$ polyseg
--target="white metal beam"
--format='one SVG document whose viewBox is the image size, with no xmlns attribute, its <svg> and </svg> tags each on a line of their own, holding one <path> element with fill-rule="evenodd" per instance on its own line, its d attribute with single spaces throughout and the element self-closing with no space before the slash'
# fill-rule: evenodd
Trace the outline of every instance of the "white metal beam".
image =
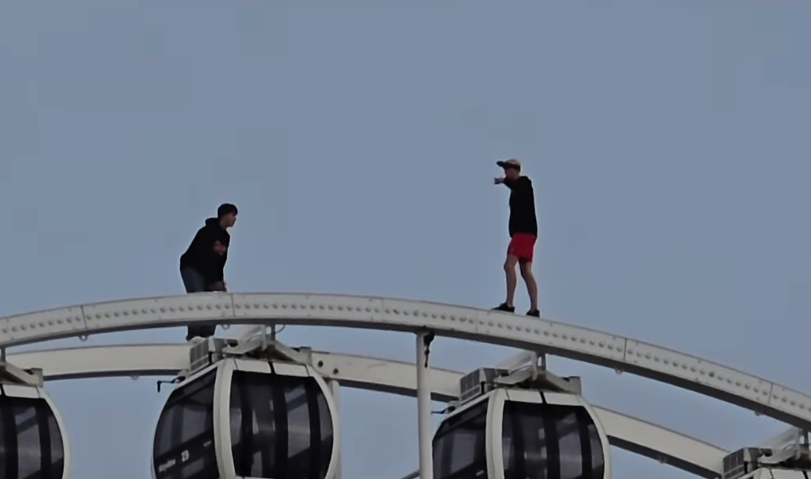
<svg viewBox="0 0 811 479">
<path fill-rule="evenodd" d="M 418 448 L 420 478 L 425 479 L 434 479 L 433 472 L 432 440 L 433 432 L 433 422 L 431 406 L 431 392 L 428 379 L 430 373 L 429 362 L 429 355 L 431 336 L 426 332 L 421 332 L 416 335 L 416 392 L 418 405 Z"/>
<path fill-rule="evenodd" d="M 371 297 L 297 293 L 200 293 L 188 295 L 94 303 L 0 318 L 0 347 L 109 332 L 198 324 L 282 324 L 315 325 L 415 332 L 427 329 L 440 335 L 544 352 L 636 374 L 691 390 L 744 407 L 804 429 L 811 430 L 811 396 L 752 375 L 694 356 L 624 337 L 553 321 L 487 310 L 417 301 Z"/>
<path fill-rule="evenodd" d="M 30 352 L 9 355 L 8 361 L 22 368 L 41 368 L 47 380 L 72 379 L 94 377 L 148 376 L 171 375 L 189 367 L 189 347 L 185 344 L 168 345 L 128 345 L 62 349 Z M 621 448 L 671 465 L 709 479 L 720 476 L 721 460 L 728 452 L 721 448 L 668 429 L 610 410 L 594 406 L 594 410 L 604 425 L 611 444 Z M 368 357 L 321 352 L 312 352 L 313 366 L 326 377 L 338 381 L 343 386 L 416 397 L 416 379 L 415 364 Z M 461 372 L 432 368 L 427 373 L 433 400 L 445 402 L 458 398 Z"/>
<path fill-rule="evenodd" d="M 335 407 L 335 412 L 338 416 L 340 425 L 340 419 L 342 414 L 341 399 L 340 400 L 341 392 L 341 387 L 339 381 L 332 379 L 327 381 L 332 395 L 332 400 Z M 335 474 L 334 479 L 343 479 L 343 469 L 342 458 L 340 456 L 334 459 L 335 463 Z"/>
</svg>

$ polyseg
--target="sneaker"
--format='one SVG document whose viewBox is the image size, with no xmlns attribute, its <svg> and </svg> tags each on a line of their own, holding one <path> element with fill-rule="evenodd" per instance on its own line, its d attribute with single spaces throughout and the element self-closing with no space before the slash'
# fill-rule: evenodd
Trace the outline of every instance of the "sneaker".
<svg viewBox="0 0 811 479">
<path fill-rule="evenodd" d="M 498 311 L 514 313 L 515 311 L 515 307 L 513 306 L 509 306 L 505 303 L 503 303 L 498 306 L 494 308 L 491 309 L 494 311 Z"/>
<path fill-rule="evenodd" d="M 540 318 L 540 312 L 538 309 L 534 309 L 529 311 L 525 314 L 528 316 L 539 318 Z"/>
</svg>

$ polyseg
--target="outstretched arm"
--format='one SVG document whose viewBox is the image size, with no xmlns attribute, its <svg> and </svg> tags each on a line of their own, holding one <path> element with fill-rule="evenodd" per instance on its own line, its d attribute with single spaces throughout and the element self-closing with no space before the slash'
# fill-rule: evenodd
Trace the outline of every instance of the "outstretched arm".
<svg viewBox="0 0 811 479">
<path fill-rule="evenodd" d="M 532 188 L 530 180 L 526 177 L 520 177 L 513 180 L 505 178 L 502 179 L 501 183 L 502 183 L 509 188 L 519 194 L 522 194 L 530 192 Z"/>
<path fill-rule="evenodd" d="M 520 186 L 521 181 L 520 177 L 518 180 L 512 180 L 505 177 L 501 177 L 499 178 L 495 178 L 494 183 L 497 185 L 502 184 L 506 186 L 511 189 L 515 189 L 515 188 Z"/>
</svg>

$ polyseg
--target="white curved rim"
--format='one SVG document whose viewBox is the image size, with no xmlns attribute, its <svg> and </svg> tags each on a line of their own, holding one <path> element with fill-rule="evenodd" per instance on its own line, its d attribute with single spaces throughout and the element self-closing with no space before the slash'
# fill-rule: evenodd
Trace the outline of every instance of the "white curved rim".
<svg viewBox="0 0 811 479">
<path fill-rule="evenodd" d="M 806 430 L 811 430 L 811 396 L 758 377 L 694 356 L 624 337 L 553 321 L 487 310 L 417 301 L 371 297 L 297 293 L 199 293 L 188 295 L 94 303 L 0 318 L 0 347 L 109 332 L 177 326 L 196 323 L 221 324 L 257 324 L 266 323 L 345 327 L 413 332 L 428 329 L 439 335 L 538 351 L 625 371 L 694 391 L 747 408 Z"/>
<path fill-rule="evenodd" d="M 84 378 L 173 375 L 189 367 L 189 346 L 185 344 L 151 344 L 147 345 L 128 345 L 59 349 L 29 352 L 9 355 L 8 361 L 22 368 L 41 368 L 48 381 Z M 612 445 L 668 464 L 691 473 L 710 479 L 720 477 L 722 460 L 728 451 L 703 441 L 621 413 L 591 405 L 604 427 Z M 416 393 L 416 373 L 414 364 L 377 358 L 321 352 L 312 352 L 312 367 L 325 377 L 339 382 L 343 386 L 415 397 Z M 461 372 L 432 368 L 429 372 L 429 382 L 434 400 L 445 402 L 458 398 Z"/>
</svg>

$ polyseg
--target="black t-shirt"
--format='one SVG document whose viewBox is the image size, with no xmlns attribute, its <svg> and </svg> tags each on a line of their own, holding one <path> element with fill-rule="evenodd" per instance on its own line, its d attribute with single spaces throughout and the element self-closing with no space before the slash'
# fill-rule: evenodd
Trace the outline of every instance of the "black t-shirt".
<svg viewBox="0 0 811 479">
<path fill-rule="evenodd" d="M 509 202 L 510 209 L 509 228 L 509 233 L 511 237 L 517 233 L 529 234 L 535 236 L 538 234 L 538 230 L 534 197 L 534 192 L 531 180 L 527 176 L 522 176 L 515 180 L 504 179 L 504 183 L 511 191 Z"/>
</svg>

